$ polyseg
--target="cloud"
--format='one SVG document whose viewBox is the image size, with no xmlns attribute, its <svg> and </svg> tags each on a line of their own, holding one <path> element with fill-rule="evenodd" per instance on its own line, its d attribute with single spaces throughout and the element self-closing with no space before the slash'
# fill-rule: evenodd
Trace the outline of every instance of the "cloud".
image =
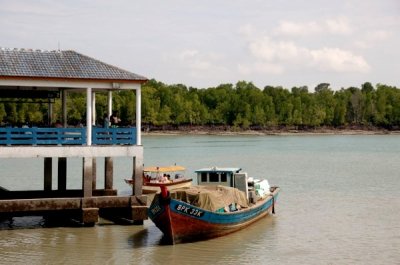
<svg viewBox="0 0 400 265">
<path fill-rule="evenodd" d="M 325 47 L 312 49 L 298 45 L 292 41 L 275 41 L 266 36 L 257 40 L 253 40 L 248 43 L 248 49 L 251 56 L 253 57 L 255 66 L 251 67 L 240 66 L 239 70 L 244 73 L 264 71 L 273 74 L 279 74 L 284 73 L 285 69 L 292 68 L 303 70 L 306 68 L 322 71 L 342 72 L 359 72 L 364 73 L 369 71 L 370 67 L 366 61 L 362 56 L 354 54 L 351 51 L 338 48 Z"/>
<path fill-rule="evenodd" d="M 337 34 L 346 35 L 351 34 L 353 30 L 348 19 L 344 17 L 339 17 L 337 18 L 327 19 L 316 21 L 312 21 L 302 22 L 286 20 L 280 22 L 279 26 L 274 30 L 274 34 L 276 35 L 291 36 L 296 37 L 316 35 L 327 34 Z"/>
<path fill-rule="evenodd" d="M 195 49 L 188 49 L 180 52 L 177 57 L 181 63 L 193 71 L 208 71 L 211 69 L 220 71 L 224 71 L 226 69 L 218 63 L 222 56 L 215 53 L 205 53 Z"/>
<path fill-rule="evenodd" d="M 198 83 L 213 82 L 217 83 L 226 78 L 231 73 L 225 65 L 226 61 L 224 56 L 220 54 L 212 52 L 205 52 L 198 49 L 184 49 L 179 51 L 167 54 L 162 57 L 162 67 L 168 66 L 170 70 L 166 71 L 164 69 L 160 75 L 165 77 L 165 81 L 179 76 L 181 81 L 187 81 L 187 83 Z M 165 76 L 167 72 L 169 76 Z M 183 75 L 178 73 L 185 73 Z"/>
<path fill-rule="evenodd" d="M 386 41 L 391 38 L 394 34 L 390 31 L 386 30 L 372 30 L 374 31 L 369 31 L 364 34 L 364 36 L 355 41 L 354 44 L 356 48 L 367 49 L 371 48 L 381 43 Z"/>
<path fill-rule="evenodd" d="M 355 55 L 349 51 L 338 49 L 340 48 L 323 48 L 316 50 L 310 50 L 309 52 L 311 56 L 313 64 L 323 71 L 346 72 L 358 72 L 365 73 L 369 71 L 370 67 L 366 61 L 362 56 Z"/>
<path fill-rule="evenodd" d="M 292 21 L 282 21 L 278 27 L 275 31 L 276 34 L 292 36 L 305 36 L 319 33 L 322 31 L 322 27 L 315 22 L 313 21 L 310 22 L 300 23 Z"/>
<path fill-rule="evenodd" d="M 284 69 L 283 65 L 270 63 L 266 62 L 256 62 L 254 63 L 239 63 L 237 66 L 237 70 L 239 74 L 249 76 L 253 74 L 253 73 L 262 74 L 267 74 L 278 75 L 283 73 L 285 69 Z"/>
<path fill-rule="evenodd" d="M 330 33 L 339 34 L 343 34 L 345 35 L 350 34 L 354 31 L 353 30 L 347 18 L 341 17 L 342 18 L 331 19 L 327 19 L 325 22 L 326 28 Z"/>
<path fill-rule="evenodd" d="M 296 46 L 294 42 L 288 41 L 273 41 L 268 37 L 264 37 L 253 41 L 249 43 L 249 49 L 251 54 L 257 58 L 266 60 L 267 61 L 292 61 L 302 56 L 305 51 L 303 48 Z"/>
</svg>

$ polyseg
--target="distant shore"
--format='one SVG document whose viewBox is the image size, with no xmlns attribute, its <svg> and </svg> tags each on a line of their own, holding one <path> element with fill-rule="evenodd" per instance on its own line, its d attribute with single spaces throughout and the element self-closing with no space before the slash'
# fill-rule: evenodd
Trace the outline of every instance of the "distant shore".
<svg viewBox="0 0 400 265">
<path fill-rule="evenodd" d="M 387 129 L 371 127 L 361 127 L 359 126 L 355 127 L 333 128 L 324 127 L 320 128 L 296 128 L 292 127 L 270 128 L 256 128 L 244 129 L 225 126 L 166 126 L 164 127 L 154 127 L 152 128 L 144 127 L 143 135 L 400 135 L 400 129 Z"/>
</svg>

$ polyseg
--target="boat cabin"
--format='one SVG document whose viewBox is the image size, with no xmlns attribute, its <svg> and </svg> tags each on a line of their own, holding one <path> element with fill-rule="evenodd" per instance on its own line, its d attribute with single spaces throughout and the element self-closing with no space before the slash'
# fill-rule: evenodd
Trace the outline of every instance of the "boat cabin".
<svg viewBox="0 0 400 265">
<path fill-rule="evenodd" d="M 204 168 L 194 171 L 197 173 L 197 177 L 198 185 L 209 186 L 214 186 L 218 185 L 232 187 L 236 188 L 241 191 L 245 193 L 246 197 L 250 202 L 255 201 L 260 197 L 268 195 L 270 187 L 268 182 L 266 179 L 262 180 L 256 179 L 249 177 L 246 172 L 241 172 L 242 168 L 224 168 L 213 167 L 209 168 Z"/>
<path fill-rule="evenodd" d="M 241 168 L 221 168 L 213 167 L 209 168 L 205 168 L 194 171 L 197 173 L 197 180 L 199 185 L 219 185 L 233 187 L 235 186 L 235 174 L 238 174 L 241 170 Z M 243 174 L 247 175 L 247 173 Z"/>
</svg>

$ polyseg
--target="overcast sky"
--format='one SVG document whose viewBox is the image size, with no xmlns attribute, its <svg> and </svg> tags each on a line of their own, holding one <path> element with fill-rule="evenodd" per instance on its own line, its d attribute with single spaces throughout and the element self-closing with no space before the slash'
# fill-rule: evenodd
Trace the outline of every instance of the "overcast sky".
<svg viewBox="0 0 400 265">
<path fill-rule="evenodd" d="M 311 92 L 318 83 L 328 82 L 334 90 L 354 86 L 360 87 L 363 82 L 379 83 L 400 87 L 400 0 L 272 0 L 77 0 L 0 0 L 0 47 L 54 50 L 73 50 L 127 70 L 169 84 L 180 83 L 198 88 L 214 87 L 224 83 L 235 83 L 241 80 L 252 82 L 261 89 L 268 85 L 290 87 L 307 85 Z"/>
</svg>

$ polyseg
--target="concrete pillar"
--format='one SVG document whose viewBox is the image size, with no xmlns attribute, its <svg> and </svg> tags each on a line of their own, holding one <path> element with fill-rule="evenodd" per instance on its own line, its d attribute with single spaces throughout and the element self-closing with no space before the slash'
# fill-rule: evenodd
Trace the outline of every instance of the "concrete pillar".
<svg viewBox="0 0 400 265">
<path fill-rule="evenodd" d="M 91 146 L 92 144 L 92 102 L 92 88 L 88 87 L 86 90 L 86 95 L 87 99 L 86 106 L 86 125 L 87 133 L 86 131 L 87 139 L 87 146 Z"/>
<path fill-rule="evenodd" d="M 65 157 L 59 157 L 58 160 L 58 190 L 61 191 L 66 191 L 67 187 L 67 158 Z"/>
<path fill-rule="evenodd" d="M 44 160 L 44 190 L 47 191 L 51 191 L 52 189 L 52 158 L 50 157 L 45 157 Z"/>
<path fill-rule="evenodd" d="M 92 165 L 92 189 L 94 190 L 96 189 L 97 173 L 97 165 L 96 158 L 93 158 Z"/>
<path fill-rule="evenodd" d="M 105 170 L 104 174 L 105 178 L 105 188 L 106 190 L 110 190 L 113 189 L 113 158 L 111 157 L 105 157 Z"/>
<path fill-rule="evenodd" d="M 91 157 L 83 157 L 83 171 L 82 175 L 83 181 L 82 180 L 83 197 L 92 197 L 92 172 L 93 158 Z"/>
<path fill-rule="evenodd" d="M 95 127 L 96 123 L 96 99 L 95 92 L 92 92 L 92 102 L 91 106 L 92 110 L 92 125 L 94 125 Z"/>
<path fill-rule="evenodd" d="M 141 89 L 140 87 L 136 89 L 136 121 L 137 139 L 137 145 L 141 145 Z"/>
<path fill-rule="evenodd" d="M 133 157 L 133 170 L 132 179 L 134 180 L 133 183 L 133 187 L 132 189 L 133 195 L 139 196 L 137 195 L 142 195 L 143 175 L 143 155 L 137 157 Z"/>
<path fill-rule="evenodd" d="M 107 99 L 108 101 L 107 108 L 108 106 L 107 111 L 108 117 L 110 117 L 112 113 L 112 91 L 109 90 L 108 93 L 108 95 Z"/>
</svg>

